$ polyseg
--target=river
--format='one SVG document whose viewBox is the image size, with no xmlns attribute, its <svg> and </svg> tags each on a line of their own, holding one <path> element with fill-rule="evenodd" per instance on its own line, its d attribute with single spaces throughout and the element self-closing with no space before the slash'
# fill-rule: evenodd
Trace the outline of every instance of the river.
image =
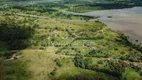
<svg viewBox="0 0 142 80">
<path fill-rule="evenodd" d="M 129 36 L 133 43 L 139 44 L 142 43 L 142 7 L 134 7 L 132 8 L 122 9 L 108 10 L 94 11 L 85 13 L 81 13 L 81 15 L 94 16 L 100 16 L 99 19 L 99 20 L 105 24 L 110 28 L 113 30 L 121 32 L 128 36 Z M 138 42 L 134 41 L 136 40 L 140 40 Z"/>
</svg>

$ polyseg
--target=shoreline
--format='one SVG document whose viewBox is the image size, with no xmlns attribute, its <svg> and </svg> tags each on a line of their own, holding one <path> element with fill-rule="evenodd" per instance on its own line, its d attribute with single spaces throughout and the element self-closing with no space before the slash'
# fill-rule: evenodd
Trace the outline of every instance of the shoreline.
<svg viewBox="0 0 142 80">
<path fill-rule="evenodd" d="M 124 33 L 125 35 L 130 37 L 130 42 L 131 40 L 134 44 L 138 44 L 142 43 L 142 30 L 141 32 L 142 28 L 142 7 L 133 7 L 135 8 L 126 9 L 110 10 L 94 11 L 86 13 L 83 13 L 83 15 L 94 16 L 99 16 L 98 19 L 101 22 L 105 24 L 110 28 L 115 31 L 118 32 Z M 111 16 L 110 18 L 107 16 Z M 138 42 L 135 41 L 138 40 Z"/>
</svg>

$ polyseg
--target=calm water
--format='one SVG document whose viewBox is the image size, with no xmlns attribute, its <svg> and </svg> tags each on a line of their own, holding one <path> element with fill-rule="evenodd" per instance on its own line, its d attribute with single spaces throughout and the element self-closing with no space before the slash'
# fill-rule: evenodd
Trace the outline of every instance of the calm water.
<svg viewBox="0 0 142 80">
<path fill-rule="evenodd" d="M 132 42 L 135 42 L 135 40 L 139 40 L 139 43 L 142 43 L 142 7 L 133 7 L 135 8 L 123 9 L 113 10 L 109 10 L 95 11 L 86 13 L 82 13 L 82 15 L 96 16 L 100 16 L 99 20 L 107 25 L 112 29 L 116 31 L 122 32 L 127 35 L 131 37 L 130 38 L 134 41 Z M 108 16 L 112 16 L 112 18 L 108 18 Z"/>
</svg>

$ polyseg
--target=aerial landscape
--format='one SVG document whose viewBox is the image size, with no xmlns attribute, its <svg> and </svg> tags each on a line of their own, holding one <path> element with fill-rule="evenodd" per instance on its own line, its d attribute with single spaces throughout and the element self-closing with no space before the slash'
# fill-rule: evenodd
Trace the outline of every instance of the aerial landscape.
<svg viewBox="0 0 142 80">
<path fill-rule="evenodd" d="M 0 0 L 0 80 L 142 80 L 142 0 Z"/>
</svg>

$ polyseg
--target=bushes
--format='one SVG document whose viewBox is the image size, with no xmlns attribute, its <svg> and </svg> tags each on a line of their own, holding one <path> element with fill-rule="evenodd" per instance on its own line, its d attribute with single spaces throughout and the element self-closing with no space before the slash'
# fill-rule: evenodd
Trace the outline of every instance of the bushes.
<svg viewBox="0 0 142 80">
<path fill-rule="evenodd" d="M 89 58 L 86 58 L 85 60 L 84 56 L 80 55 L 81 54 L 76 54 L 76 58 L 75 56 L 74 61 L 75 66 L 79 67 L 84 69 L 89 68 L 89 64 L 93 63 L 91 62 L 93 61 Z"/>
<path fill-rule="evenodd" d="M 41 9 L 38 9 L 37 12 L 46 13 L 46 12 L 50 13 L 53 12 L 57 12 L 57 10 L 49 8 L 45 8 Z"/>
<path fill-rule="evenodd" d="M 49 73 L 53 76 L 57 75 L 56 74 L 57 68 L 53 68 L 55 69 L 51 72 Z"/>
<path fill-rule="evenodd" d="M 127 44 L 126 45 L 131 47 L 129 51 L 133 51 L 131 50 L 134 49 L 138 51 L 142 52 L 142 47 L 139 45 L 133 44 L 133 43 L 129 41 L 129 37 L 125 36 L 124 34 L 120 34 L 119 38 L 122 40 L 116 40 L 122 42 L 123 44 Z"/>
<path fill-rule="evenodd" d="M 109 75 L 115 76 L 119 78 L 121 77 L 121 74 L 124 70 L 126 68 L 121 65 L 123 64 L 120 64 L 114 61 L 110 62 L 108 62 L 104 65 L 105 64 L 101 63 L 98 61 L 100 63 L 94 64 L 88 64 L 90 65 L 89 68 L 86 69 L 93 70 L 98 72 L 102 72 Z"/>
<path fill-rule="evenodd" d="M 133 51 L 129 53 L 126 57 L 126 59 L 133 62 L 138 61 L 142 61 L 142 54 L 139 52 L 138 52 Z"/>
<path fill-rule="evenodd" d="M 74 62 L 75 66 L 83 68 L 85 68 L 84 59 L 85 58 L 81 55 L 79 54 L 78 53 L 74 59 Z"/>
<path fill-rule="evenodd" d="M 74 57 L 74 62 L 75 66 L 85 69 L 93 70 L 96 71 L 105 73 L 111 75 L 118 77 L 120 77 L 122 72 L 124 71 L 125 67 L 120 63 L 116 61 L 110 61 L 105 64 L 105 65 L 101 62 L 99 60 L 97 64 L 93 64 L 91 59 L 89 58 L 85 58 L 81 55 L 77 54 L 75 58 Z M 100 66 L 101 64 L 101 68 Z"/>
<path fill-rule="evenodd" d="M 62 65 L 61 61 L 58 59 L 55 60 L 57 66 L 61 67 Z"/>
<path fill-rule="evenodd" d="M 12 55 L 13 54 L 18 52 L 19 55 L 19 52 L 15 50 L 14 52 L 14 50 L 12 51 L 0 52 L 0 57 L 4 57 L 2 56 L 8 57 Z"/>
<path fill-rule="evenodd" d="M 10 62 L 4 63 L 4 68 L 3 68 L 5 73 L 4 74 L 4 80 L 27 80 L 27 79 L 31 74 L 31 72 L 27 71 L 26 70 L 27 64 L 27 60 L 26 62 L 22 62 L 15 60 L 16 61 L 12 61 Z"/>
<path fill-rule="evenodd" d="M 113 73 L 111 75 L 121 76 L 121 75 L 125 68 L 122 64 L 116 61 L 111 61 L 108 63 L 109 71 Z"/>
<path fill-rule="evenodd" d="M 1 68 L 0 73 L 0 80 L 3 80 L 4 78 L 4 70 L 3 59 L 0 58 L 0 70 Z"/>
<path fill-rule="evenodd" d="M 134 70 L 130 68 L 126 68 L 125 71 L 126 72 L 123 72 L 122 76 L 122 80 L 141 80 L 140 77 L 139 73 Z"/>
<path fill-rule="evenodd" d="M 90 55 L 98 58 L 104 57 L 102 58 L 107 58 L 112 56 L 112 53 L 108 50 L 104 49 L 104 50 L 97 51 L 91 54 L 89 52 Z"/>
</svg>

